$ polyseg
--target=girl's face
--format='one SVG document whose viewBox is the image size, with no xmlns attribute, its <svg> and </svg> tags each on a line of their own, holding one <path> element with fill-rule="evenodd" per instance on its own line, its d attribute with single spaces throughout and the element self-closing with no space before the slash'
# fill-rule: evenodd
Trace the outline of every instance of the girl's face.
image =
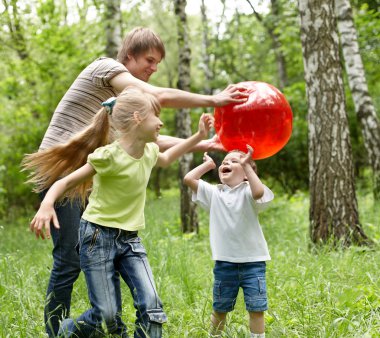
<svg viewBox="0 0 380 338">
<path fill-rule="evenodd" d="M 159 112 L 157 115 L 152 111 L 150 111 L 145 118 L 141 121 L 139 125 L 139 129 L 141 133 L 141 137 L 146 141 L 144 142 L 156 142 L 159 135 L 159 132 L 163 124 L 159 117 Z"/>
<path fill-rule="evenodd" d="M 245 180 L 246 176 L 242 166 L 240 164 L 240 160 L 241 154 L 238 152 L 232 152 L 227 154 L 224 159 L 218 170 L 220 181 L 225 184 L 232 188 L 236 186 Z"/>
</svg>

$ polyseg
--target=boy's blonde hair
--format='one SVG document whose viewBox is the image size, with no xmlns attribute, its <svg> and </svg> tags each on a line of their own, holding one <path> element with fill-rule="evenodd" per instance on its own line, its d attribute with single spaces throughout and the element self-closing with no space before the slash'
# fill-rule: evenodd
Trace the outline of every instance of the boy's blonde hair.
<svg viewBox="0 0 380 338">
<path fill-rule="evenodd" d="M 34 184 L 34 192 L 41 192 L 49 188 L 54 182 L 81 167 L 87 162 L 88 155 L 98 148 L 110 143 L 114 138 L 112 127 L 120 134 L 128 133 L 134 125 L 134 112 L 138 111 L 142 119 L 146 118 L 149 112 L 152 111 L 157 115 L 160 110 L 160 105 L 157 99 L 152 95 L 135 88 L 127 87 L 118 97 L 110 115 L 105 107 L 99 110 L 88 127 L 71 138 L 67 143 L 54 146 L 50 148 L 31 154 L 25 155 L 22 164 L 23 170 L 30 170 L 31 172 L 27 182 Z M 92 179 L 81 184 L 67 194 L 70 199 L 80 196 L 84 204 L 92 184 Z"/>
<path fill-rule="evenodd" d="M 258 171 L 257 166 L 255 161 L 251 158 L 249 162 L 249 163 L 256 174 L 258 174 Z M 232 150 L 227 153 L 227 154 L 234 153 L 234 152 L 239 153 L 243 155 L 246 155 L 246 153 L 238 149 L 234 149 L 236 150 Z"/>
<path fill-rule="evenodd" d="M 166 58 L 165 57 L 165 48 L 163 43 L 160 37 L 150 29 L 145 27 L 136 27 L 126 35 L 117 56 L 117 60 L 123 64 L 125 64 L 128 60 L 128 55 L 138 56 L 155 48 L 161 55 L 162 59 Z"/>
</svg>

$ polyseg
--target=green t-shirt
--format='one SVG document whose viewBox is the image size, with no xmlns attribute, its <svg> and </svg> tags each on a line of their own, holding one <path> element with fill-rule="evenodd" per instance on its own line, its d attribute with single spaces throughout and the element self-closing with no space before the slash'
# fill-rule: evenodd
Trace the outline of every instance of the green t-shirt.
<svg viewBox="0 0 380 338">
<path fill-rule="evenodd" d="M 103 226 L 133 231 L 145 228 L 144 210 L 146 195 L 146 189 L 152 169 L 156 163 L 158 157 L 159 149 L 155 143 L 147 143 L 143 155 L 140 159 L 136 159 L 130 156 L 121 146 L 117 140 L 114 143 L 97 149 L 93 153 L 88 156 L 88 163 L 93 167 L 96 172 L 93 178 L 93 188 L 89 198 L 89 203 L 82 217 L 86 220 Z"/>
</svg>

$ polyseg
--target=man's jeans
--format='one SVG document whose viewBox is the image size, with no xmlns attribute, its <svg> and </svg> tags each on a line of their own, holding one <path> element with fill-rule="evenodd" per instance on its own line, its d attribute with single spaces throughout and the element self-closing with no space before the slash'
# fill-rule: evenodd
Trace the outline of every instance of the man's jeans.
<svg viewBox="0 0 380 338">
<path fill-rule="evenodd" d="M 68 317 L 70 312 L 71 295 L 73 289 L 73 285 L 79 276 L 80 270 L 79 256 L 75 248 L 78 242 L 78 232 L 80 220 L 83 211 L 79 199 L 72 202 L 65 200 L 56 204 L 55 208 L 60 226 L 60 230 L 51 225 L 51 233 L 54 246 L 53 251 L 53 265 L 47 290 L 44 315 L 46 331 L 50 337 L 54 337 L 58 334 L 59 323 L 62 319 Z M 114 284 L 119 285 L 116 289 L 118 292 L 118 307 L 121 313 L 121 298 L 119 280 L 118 277 Z M 46 191 L 40 194 L 42 200 L 46 193 Z M 121 318 L 117 319 L 121 322 Z"/>
<path fill-rule="evenodd" d="M 167 319 L 163 309 L 161 301 L 158 297 L 150 266 L 146 256 L 146 252 L 136 232 L 131 232 L 113 228 L 100 226 L 82 219 L 80 224 L 79 237 L 79 247 L 81 268 L 85 274 L 90 300 L 92 307 L 75 320 L 68 320 L 63 323 L 60 332 L 64 337 L 93 337 L 102 336 L 101 323 L 105 323 L 109 334 L 117 334 L 126 337 L 126 330 L 118 327 L 116 316 L 118 309 L 117 303 L 118 297 L 117 287 L 115 285 L 115 276 L 119 273 L 130 289 L 133 298 L 136 311 L 136 325 L 134 337 L 144 337 L 157 338 L 162 336 L 162 325 Z"/>
</svg>

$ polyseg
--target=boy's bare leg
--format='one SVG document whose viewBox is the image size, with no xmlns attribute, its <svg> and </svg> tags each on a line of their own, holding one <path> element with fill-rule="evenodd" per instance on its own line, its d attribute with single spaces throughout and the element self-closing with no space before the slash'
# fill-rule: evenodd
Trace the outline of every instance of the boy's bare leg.
<svg viewBox="0 0 380 338">
<path fill-rule="evenodd" d="M 220 337 L 223 331 L 225 325 L 227 313 L 222 313 L 214 311 L 213 312 L 211 315 L 211 336 L 214 337 Z"/>
<path fill-rule="evenodd" d="M 256 334 L 263 334 L 265 331 L 265 325 L 264 312 L 249 312 L 249 320 L 250 332 Z"/>
</svg>

